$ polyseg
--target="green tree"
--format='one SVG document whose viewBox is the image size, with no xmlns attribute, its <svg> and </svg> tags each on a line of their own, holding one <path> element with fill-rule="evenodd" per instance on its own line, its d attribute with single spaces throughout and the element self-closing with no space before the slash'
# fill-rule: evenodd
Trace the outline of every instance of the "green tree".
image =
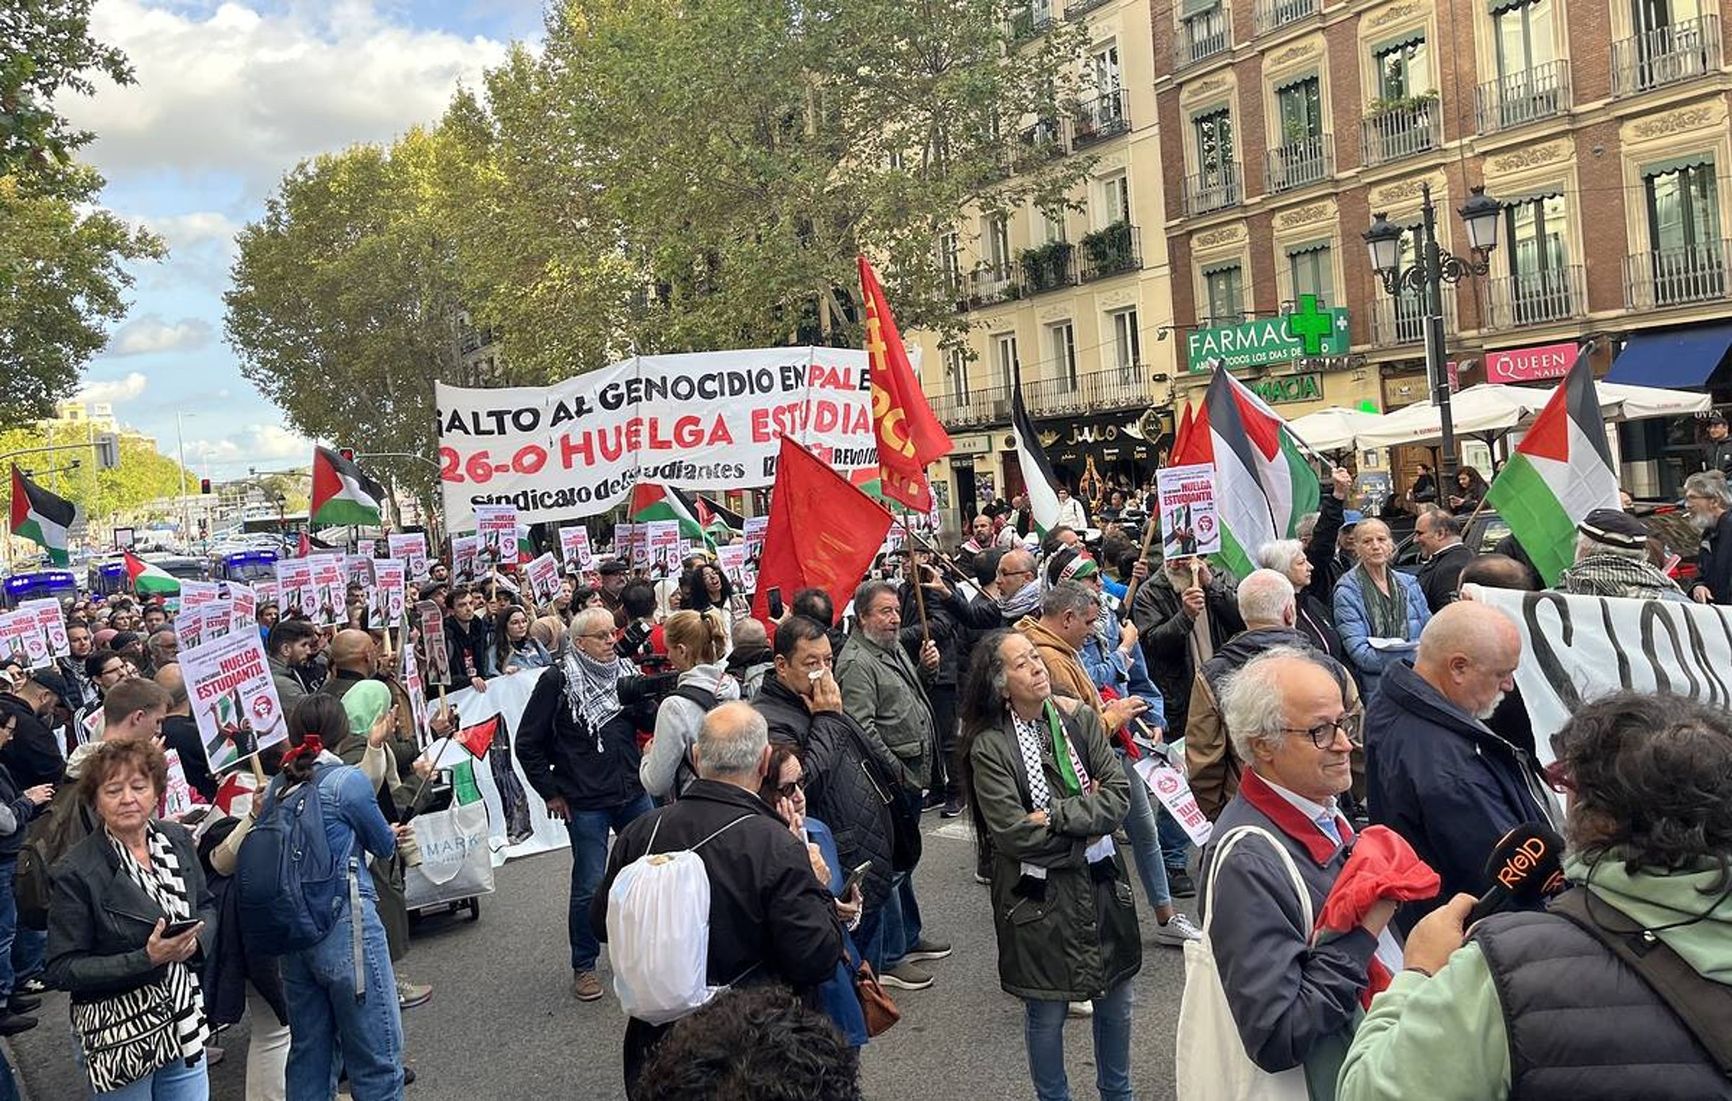
<svg viewBox="0 0 1732 1101">
<path fill-rule="evenodd" d="M 96 72 L 122 85 L 133 83 L 133 71 L 122 51 L 94 40 L 89 31 L 89 12 L 95 0 L 10 0 L 0 7 L 0 175 L 26 170 L 41 172 L 69 163 L 73 152 L 92 138 L 90 133 L 77 130 L 54 108 L 56 98 L 67 92 L 89 94 L 95 89 L 89 74 Z"/>
</svg>

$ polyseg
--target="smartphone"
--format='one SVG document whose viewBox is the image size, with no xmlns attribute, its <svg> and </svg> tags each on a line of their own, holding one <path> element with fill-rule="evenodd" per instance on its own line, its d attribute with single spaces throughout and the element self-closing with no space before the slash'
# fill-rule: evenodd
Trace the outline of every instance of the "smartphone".
<svg viewBox="0 0 1732 1101">
<path fill-rule="evenodd" d="M 784 606 L 780 586 L 769 588 L 768 597 L 768 611 L 771 619 L 780 619 L 784 613 Z"/>
<path fill-rule="evenodd" d="M 161 935 L 163 939 L 171 939 L 182 935 L 197 927 L 200 923 L 200 919 L 190 919 L 183 921 L 171 922 L 167 924 Z"/>
<path fill-rule="evenodd" d="M 854 889 L 862 884 L 864 877 L 872 867 L 872 861 L 867 860 L 855 867 L 849 874 L 838 897 L 846 899 Z"/>
</svg>

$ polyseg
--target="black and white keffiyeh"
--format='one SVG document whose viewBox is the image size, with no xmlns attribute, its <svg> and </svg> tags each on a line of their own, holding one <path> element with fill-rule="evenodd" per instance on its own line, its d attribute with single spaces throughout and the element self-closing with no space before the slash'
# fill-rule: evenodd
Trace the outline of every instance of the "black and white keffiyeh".
<svg viewBox="0 0 1732 1101">
<path fill-rule="evenodd" d="M 153 824 L 146 828 L 151 867 L 141 865 L 124 843 L 109 834 L 109 839 L 127 875 L 160 907 L 171 923 L 194 917 L 192 904 L 171 841 L 164 832 Z M 173 1006 L 176 1032 L 183 1058 L 192 1059 L 201 1054 L 210 1036 L 197 974 L 183 962 L 167 964 L 165 982 Z"/>
<path fill-rule="evenodd" d="M 1051 803 L 1050 789 L 1045 778 L 1042 762 L 1042 745 L 1050 737 L 1045 719 L 1030 721 L 1012 714 L 1013 723 L 1019 749 L 1028 779 L 1031 803 L 1035 809 L 1048 809 Z"/>
<path fill-rule="evenodd" d="M 582 722 L 600 746 L 602 728 L 623 710 L 618 694 L 618 681 L 620 676 L 629 672 L 631 668 L 625 660 L 616 657 L 607 662 L 598 662 L 574 646 L 562 659 L 566 696 L 573 722 Z"/>
</svg>

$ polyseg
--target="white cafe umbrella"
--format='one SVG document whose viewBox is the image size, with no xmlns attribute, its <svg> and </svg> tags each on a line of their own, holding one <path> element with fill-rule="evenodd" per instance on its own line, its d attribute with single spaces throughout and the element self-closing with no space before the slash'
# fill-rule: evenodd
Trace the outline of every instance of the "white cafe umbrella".
<svg viewBox="0 0 1732 1101">
<path fill-rule="evenodd" d="M 1495 384 L 1482 384 L 1467 388 L 1453 395 L 1451 403 L 1454 430 L 1458 435 L 1506 432 L 1521 425 L 1542 409 L 1552 393 L 1552 389 L 1535 389 Z M 1442 437 L 1440 412 L 1430 401 L 1421 401 L 1380 418 L 1355 436 L 1359 447 L 1366 448 L 1439 443 Z"/>
<path fill-rule="evenodd" d="M 1608 421 L 1624 421 L 1707 412 L 1711 407 L 1711 396 L 1707 394 L 1652 387 L 1604 382 L 1596 382 L 1597 397 L 1603 414 Z"/>
<path fill-rule="evenodd" d="M 1381 421 L 1384 415 L 1339 406 L 1326 408 L 1297 418 L 1288 423 L 1288 429 L 1314 450 L 1320 452 L 1332 452 L 1353 450 L 1360 433 Z"/>
</svg>

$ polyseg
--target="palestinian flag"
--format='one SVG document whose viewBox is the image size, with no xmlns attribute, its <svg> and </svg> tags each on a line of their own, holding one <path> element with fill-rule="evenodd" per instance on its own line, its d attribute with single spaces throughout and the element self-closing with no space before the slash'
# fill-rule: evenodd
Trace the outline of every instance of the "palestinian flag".
<svg viewBox="0 0 1732 1101">
<path fill-rule="evenodd" d="M 704 544 L 709 543 L 693 502 L 674 487 L 640 481 L 634 488 L 630 505 L 631 521 L 635 523 L 674 520 L 678 521 L 681 538 Z"/>
<path fill-rule="evenodd" d="M 1217 367 L 1191 429 L 1195 439 L 1187 441 L 1188 458 L 1214 464 L 1217 513 L 1222 527 L 1221 563 L 1236 577 L 1243 578 L 1255 569 L 1255 552 L 1268 542 L 1294 537 L 1300 517 L 1319 507 L 1320 481 L 1283 419 L 1224 368 Z M 1207 456 L 1197 455 L 1206 446 Z"/>
<path fill-rule="evenodd" d="M 316 447 L 313 464 L 313 484 L 310 509 L 310 522 L 317 526 L 378 526 L 381 522 L 381 506 L 385 493 L 382 486 L 362 472 L 358 465 L 331 448 Z"/>
<path fill-rule="evenodd" d="M 1586 354 L 1579 355 L 1513 455 L 1496 476 L 1485 499 L 1506 522 L 1549 587 L 1574 560 L 1576 525 L 1595 508 L 1621 509 L 1618 484 Z"/>
<path fill-rule="evenodd" d="M 23 475 L 15 463 L 12 468 L 10 533 L 30 539 L 43 546 L 53 564 L 60 567 L 69 566 L 68 531 L 76 520 L 76 508 L 71 502 L 45 490 Z"/>
<path fill-rule="evenodd" d="M 140 595 L 174 595 L 180 592 L 180 580 L 158 567 L 142 560 L 129 550 L 124 553 L 124 563 L 130 584 L 134 592 Z"/>
<path fill-rule="evenodd" d="M 1011 428 L 1014 434 L 1016 458 L 1024 484 L 1024 488 L 1035 527 L 1042 537 L 1058 523 L 1059 506 L 1056 489 L 1057 482 L 1022 398 L 1019 366 L 1013 381 Z"/>
<path fill-rule="evenodd" d="M 694 496 L 693 501 L 697 518 L 705 531 L 712 534 L 739 532 L 743 530 L 743 519 L 740 514 L 727 508 L 712 498 L 700 494 Z"/>
<path fill-rule="evenodd" d="M 465 747 L 472 756 L 479 758 L 486 756 L 499 731 L 501 717 L 497 714 L 473 726 L 461 728 L 455 736 L 456 740 Z"/>
</svg>

